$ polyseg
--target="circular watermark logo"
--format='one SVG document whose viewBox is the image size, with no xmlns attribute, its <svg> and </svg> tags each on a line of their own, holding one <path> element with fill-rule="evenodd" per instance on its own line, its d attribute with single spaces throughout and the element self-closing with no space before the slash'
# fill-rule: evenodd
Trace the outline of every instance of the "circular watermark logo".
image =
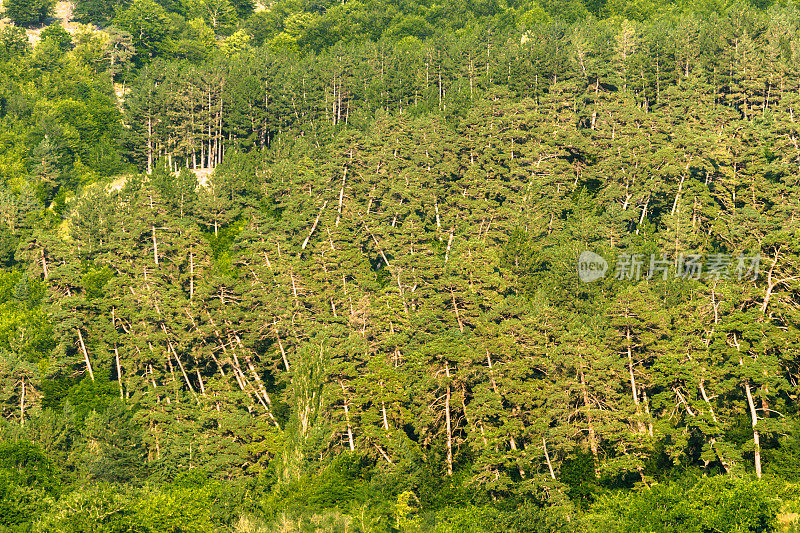
<svg viewBox="0 0 800 533">
<path fill-rule="evenodd" d="M 608 263 L 602 256 L 590 251 L 584 251 L 579 255 L 577 269 L 580 280 L 584 282 L 592 282 L 602 278 L 608 270 Z"/>
</svg>

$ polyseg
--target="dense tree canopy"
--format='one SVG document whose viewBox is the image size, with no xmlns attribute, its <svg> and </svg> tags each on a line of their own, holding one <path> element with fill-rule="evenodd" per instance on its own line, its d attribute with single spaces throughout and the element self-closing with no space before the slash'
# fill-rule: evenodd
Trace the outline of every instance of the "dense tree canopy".
<svg viewBox="0 0 800 533">
<path fill-rule="evenodd" d="M 16 24 L 22 26 L 26 26 L 44 21 L 52 12 L 55 4 L 54 0 L 4 0 L 5 14 Z"/>
<path fill-rule="evenodd" d="M 800 443 L 798 291 L 800 287 L 798 144 L 800 9 L 794 3 L 536 2 L 275 2 L 266 7 L 226 0 L 101 2 L 80 0 L 76 12 L 89 27 L 48 26 L 33 48 L 17 26 L 0 31 L 0 526 L 35 531 L 268 531 L 313 523 L 325 531 L 777 531 L 795 526 Z M 605 276 L 582 282 L 579 257 L 606 262 Z"/>
</svg>

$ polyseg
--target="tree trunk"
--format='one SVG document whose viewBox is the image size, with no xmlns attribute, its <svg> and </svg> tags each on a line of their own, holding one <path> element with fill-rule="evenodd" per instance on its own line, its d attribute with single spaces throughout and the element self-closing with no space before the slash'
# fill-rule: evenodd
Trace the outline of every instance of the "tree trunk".
<svg viewBox="0 0 800 533">
<path fill-rule="evenodd" d="M 45 281 L 48 279 L 49 275 L 44 248 L 42 248 L 41 251 L 41 259 L 43 272 L 43 276 Z"/>
<path fill-rule="evenodd" d="M 198 404 L 200 403 L 195 391 L 189 380 L 188 376 L 182 363 L 171 342 L 168 339 L 168 346 L 178 365 L 183 377 L 186 384 Z M 166 328 L 162 325 L 162 330 L 163 328 L 166 336 Z"/>
<path fill-rule="evenodd" d="M 632 390 L 632 396 L 635 407 L 637 419 L 637 426 L 640 433 L 645 433 L 645 428 L 642 420 L 642 416 L 640 402 L 638 396 L 634 373 L 633 365 L 632 352 L 630 344 L 631 340 L 630 332 L 629 328 L 626 332 L 628 365 L 629 374 Z"/>
<path fill-rule="evenodd" d="M 277 341 L 278 343 L 282 358 L 286 371 L 289 372 L 290 368 L 286 354 L 281 341 L 280 337 L 277 336 L 277 331 L 276 333 Z"/>
<path fill-rule="evenodd" d="M 148 153 L 147 154 L 147 173 L 149 176 L 152 172 L 153 158 L 152 129 L 152 116 L 150 113 L 148 116 L 148 126 L 147 149 Z"/>
<path fill-rule="evenodd" d="M 80 346 L 83 354 L 86 367 L 92 381 L 94 382 L 94 376 L 91 364 L 81 331 L 78 326 L 77 330 Z"/>
<path fill-rule="evenodd" d="M 190 251 L 190 302 L 193 298 L 194 292 L 194 258 L 193 253 L 194 252 Z"/>
<path fill-rule="evenodd" d="M 554 481 L 556 479 L 548 451 L 546 441 L 544 437 L 542 439 L 544 452 L 549 471 L 551 477 Z"/>
<path fill-rule="evenodd" d="M 752 394 L 749 379 L 743 380 L 743 387 L 745 391 L 751 418 L 754 444 L 754 464 L 757 477 L 761 479 L 762 471 L 760 441 L 760 436 L 757 427 L 758 418 L 754 400 Z M 736 348 L 738 353 L 740 350 L 740 345 L 735 333 L 733 339 L 733 344 Z M 739 358 L 740 367 L 744 365 L 742 357 L 740 353 Z"/>
<path fill-rule="evenodd" d="M 595 475 L 599 480 L 599 471 L 598 448 L 596 439 L 596 435 L 590 408 L 590 401 L 586 384 L 585 375 L 582 364 L 579 371 L 580 380 L 584 404 L 585 406 L 588 426 L 589 446 L 594 458 L 595 468 Z"/>
<path fill-rule="evenodd" d="M 156 230 L 155 225 L 151 226 L 152 236 L 153 245 L 154 257 L 154 261 L 157 266 L 159 264 L 158 255 L 157 241 L 156 236 Z"/>
<path fill-rule="evenodd" d="M 342 182 L 339 195 L 338 205 L 337 216 L 335 224 L 337 226 L 339 225 L 342 211 L 343 200 L 343 196 L 345 187 L 345 183 L 347 172 L 347 167 L 345 167 L 343 173 Z"/>
<path fill-rule="evenodd" d="M 761 454 L 760 443 L 760 435 L 756 428 L 758 420 L 756 409 L 750 386 L 749 381 L 745 381 L 744 386 L 748 403 L 751 419 L 754 442 L 754 462 L 757 478 L 761 478 L 762 476 Z"/>
<path fill-rule="evenodd" d="M 21 381 L 20 409 L 21 415 L 21 426 L 24 426 L 25 420 L 25 399 L 26 393 L 25 382 L 24 377 Z"/>
<path fill-rule="evenodd" d="M 452 433 L 450 409 L 451 391 L 449 365 L 446 361 L 446 376 L 448 380 L 445 399 L 447 442 L 447 475 L 452 477 L 453 471 L 452 446 Z"/>
<path fill-rule="evenodd" d="M 119 354 L 117 344 L 115 341 L 114 348 L 115 358 L 117 373 L 118 383 L 120 394 L 120 398 L 124 400 L 124 394 L 122 382 L 122 374 Z"/>
<path fill-rule="evenodd" d="M 301 249 L 305 249 L 319 222 L 321 216 L 328 203 L 328 200 L 325 200 L 322 207 L 318 213 L 314 222 L 310 230 L 308 235 L 305 239 L 302 245 Z"/>
<path fill-rule="evenodd" d="M 342 381 L 339 381 L 343 394 L 343 398 L 344 410 L 348 435 L 348 439 L 350 451 L 354 451 L 355 450 L 353 437 L 353 433 L 350 420 L 349 413 L 349 404 L 348 400 L 346 396 L 346 391 Z"/>
<path fill-rule="evenodd" d="M 272 405 L 271 400 L 268 394 L 261 378 L 255 368 L 250 357 L 239 336 L 234 332 L 233 336 L 241 350 L 243 350 L 245 359 L 252 376 L 257 384 L 261 393 L 269 406 L 267 410 L 269 416 L 276 428 L 281 429 L 277 421 L 274 417 L 271 410 Z M 238 366 L 238 358 L 236 362 Z M 234 358 L 236 357 L 234 352 Z"/>
</svg>

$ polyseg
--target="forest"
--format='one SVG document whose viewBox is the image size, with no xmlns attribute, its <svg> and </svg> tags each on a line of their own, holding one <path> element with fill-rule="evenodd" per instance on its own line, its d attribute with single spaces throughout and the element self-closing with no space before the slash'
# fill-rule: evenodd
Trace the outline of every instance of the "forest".
<svg viewBox="0 0 800 533">
<path fill-rule="evenodd" d="M 800 531 L 800 5 L 792 0 L 426 0 L 390 2 L 375 0 L 74 0 L 5 0 L 0 33 L 0 532 L 569 532 L 680 533 Z M 585 256 L 606 265 L 592 280 L 584 277 Z"/>
</svg>

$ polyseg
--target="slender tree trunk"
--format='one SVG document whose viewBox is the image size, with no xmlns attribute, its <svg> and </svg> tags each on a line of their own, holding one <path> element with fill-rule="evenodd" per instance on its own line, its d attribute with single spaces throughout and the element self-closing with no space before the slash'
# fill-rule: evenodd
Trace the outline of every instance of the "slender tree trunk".
<svg viewBox="0 0 800 533">
<path fill-rule="evenodd" d="M 761 452 L 759 431 L 756 428 L 758 420 L 756 409 L 750 386 L 749 381 L 745 381 L 744 386 L 748 403 L 751 419 L 754 442 L 754 462 L 756 474 L 758 478 L 762 478 Z"/>
<path fill-rule="evenodd" d="M 390 457 L 387 455 L 385 451 L 376 444 L 374 444 L 375 447 L 379 452 L 382 456 L 388 463 L 393 465 L 394 464 Z"/>
<path fill-rule="evenodd" d="M 24 377 L 21 381 L 20 409 L 21 417 L 21 426 L 24 426 L 25 420 L 25 402 L 26 390 L 25 381 Z"/>
<path fill-rule="evenodd" d="M 454 227 L 451 229 L 446 248 L 445 261 L 445 265 L 448 261 L 452 243 L 454 236 Z M 463 332 L 463 327 L 462 330 Z"/>
<path fill-rule="evenodd" d="M 385 402 L 383 400 L 381 403 L 382 418 L 384 430 L 388 432 L 389 428 L 386 410 Z"/>
<path fill-rule="evenodd" d="M 94 376 L 91 364 L 87 350 L 84 341 L 80 327 L 76 328 L 78 334 L 80 346 L 83 354 L 86 367 L 92 381 L 94 382 Z"/>
<path fill-rule="evenodd" d="M 640 433 L 645 433 L 645 428 L 642 419 L 642 413 L 635 380 L 632 354 L 630 330 L 626 330 L 628 366 L 629 375 L 632 391 L 632 396 L 635 407 L 637 419 L 637 426 Z"/>
<path fill-rule="evenodd" d="M 200 403 L 193 386 L 190 381 L 183 365 L 171 342 L 168 339 L 168 346 L 173 356 L 178 364 L 180 370 L 189 390 L 199 405 Z M 162 323 L 162 330 L 163 328 L 166 336 L 166 330 Z"/>
<path fill-rule="evenodd" d="M 289 373 L 290 369 L 287 357 L 280 338 L 277 333 L 277 329 L 276 332 L 276 336 L 278 344 L 286 371 Z"/>
<path fill-rule="evenodd" d="M 119 354 L 117 344 L 115 341 L 114 346 L 115 360 L 116 364 L 118 383 L 120 394 L 120 398 L 124 400 L 124 393 L 122 381 L 122 373 Z"/>
<path fill-rule="evenodd" d="M 551 478 L 554 480 L 556 479 L 553 468 L 548 451 L 546 441 L 544 437 L 542 439 L 543 444 L 543 448 L 546 460 Z"/>
<path fill-rule="evenodd" d="M 148 129 L 147 148 L 148 152 L 147 167 L 147 173 L 149 176 L 152 172 L 153 158 L 152 128 L 152 115 L 149 111 L 148 118 Z"/>
<path fill-rule="evenodd" d="M 193 298 L 194 292 L 194 255 L 192 251 L 190 251 L 190 302 Z"/>
<path fill-rule="evenodd" d="M 157 266 L 159 264 L 157 243 L 156 232 L 155 224 L 151 226 L 152 236 L 153 245 L 154 257 L 154 261 Z"/>
<path fill-rule="evenodd" d="M 595 468 L 595 475 L 599 480 L 599 468 L 598 449 L 595 430 L 593 420 L 591 413 L 591 405 L 585 378 L 585 373 L 582 364 L 579 370 L 580 381 L 582 390 L 583 400 L 585 406 L 588 428 L 589 446 L 594 458 Z"/>
<path fill-rule="evenodd" d="M 304 250 L 306 247 L 318 224 L 320 219 L 321 215 L 326 207 L 329 200 L 325 200 L 310 230 L 308 235 L 305 239 L 303 243 L 301 248 Z"/>
<path fill-rule="evenodd" d="M 211 88 L 209 85 L 208 100 L 208 164 L 208 168 L 214 168 L 213 144 L 212 125 L 213 127 L 212 118 L 212 93 Z"/>
<path fill-rule="evenodd" d="M 453 471 L 452 447 L 453 443 L 450 411 L 451 389 L 450 380 L 449 363 L 446 361 L 446 376 L 448 380 L 445 399 L 447 442 L 447 475 L 452 477 Z"/>
<path fill-rule="evenodd" d="M 281 429 L 277 421 L 272 414 L 272 403 L 264 385 L 263 381 L 253 365 L 251 358 L 238 335 L 234 332 L 233 336 L 244 355 L 246 363 L 254 379 L 257 384 L 262 395 L 268 405 L 267 411 L 270 418 L 276 427 L 276 428 Z M 238 366 L 238 358 L 236 362 Z"/>
<path fill-rule="evenodd" d="M 166 357 L 171 378 L 171 382 L 173 386 L 173 389 L 176 395 L 176 402 L 178 399 L 177 393 L 178 391 L 178 387 L 177 380 L 175 376 L 174 367 L 172 363 L 172 357 L 171 352 L 168 348 L 165 352 L 166 352 Z M 148 347 L 152 355 L 155 357 L 155 351 L 153 347 L 151 342 L 148 341 Z M 167 397 L 167 403 L 171 403 L 169 397 Z"/>
<path fill-rule="evenodd" d="M 463 334 L 464 328 L 463 323 L 462 323 L 459 312 L 454 292 L 451 287 L 450 293 L 451 292 L 452 301 L 454 309 L 455 316 L 460 330 Z"/>
<path fill-rule="evenodd" d="M 195 369 L 199 384 L 200 385 L 201 393 L 203 397 L 207 397 L 203 379 L 199 370 L 200 369 L 196 367 Z"/>
<path fill-rule="evenodd" d="M 751 418 L 754 444 L 754 464 L 757 477 L 761 479 L 762 473 L 760 439 L 760 435 L 757 429 L 758 418 L 754 400 L 752 394 L 749 380 L 745 379 L 743 383 L 743 387 L 745 391 Z M 740 351 L 740 345 L 734 333 L 733 343 L 738 351 Z M 744 366 L 743 359 L 740 354 L 739 359 L 740 366 Z"/>
<path fill-rule="evenodd" d="M 345 182 L 348 168 L 346 166 L 343 171 L 342 182 L 340 190 L 338 203 L 337 216 L 335 225 L 337 226 L 339 225 L 342 211 L 343 200 L 343 196 L 345 187 Z"/>
<path fill-rule="evenodd" d="M 341 380 L 339 382 L 342 389 L 343 394 L 343 398 L 344 410 L 346 422 L 350 452 L 355 450 L 353 437 L 353 433 L 350 420 L 349 413 L 349 402 L 347 398 L 347 394 L 344 386 Z"/>
<path fill-rule="evenodd" d="M 717 441 L 715 437 L 711 437 L 709 441 L 710 446 L 714 451 L 720 462 L 725 470 L 726 474 L 730 474 L 732 466 L 736 463 L 731 464 L 723 457 L 717 445 Z M 700 392 L 708 408 L 715 425 L 719 423 L 712 407 L 704 386 L 703 380 L 701 378 L 699 385 Z"/>
<path fill-rule="evenodd" d="M 41 260 L 43 272 L 43 276 L 45 281 L 49 278 L 49 274 L 44 248 L 42 248 L 41 251 Z"/>
</svg>

